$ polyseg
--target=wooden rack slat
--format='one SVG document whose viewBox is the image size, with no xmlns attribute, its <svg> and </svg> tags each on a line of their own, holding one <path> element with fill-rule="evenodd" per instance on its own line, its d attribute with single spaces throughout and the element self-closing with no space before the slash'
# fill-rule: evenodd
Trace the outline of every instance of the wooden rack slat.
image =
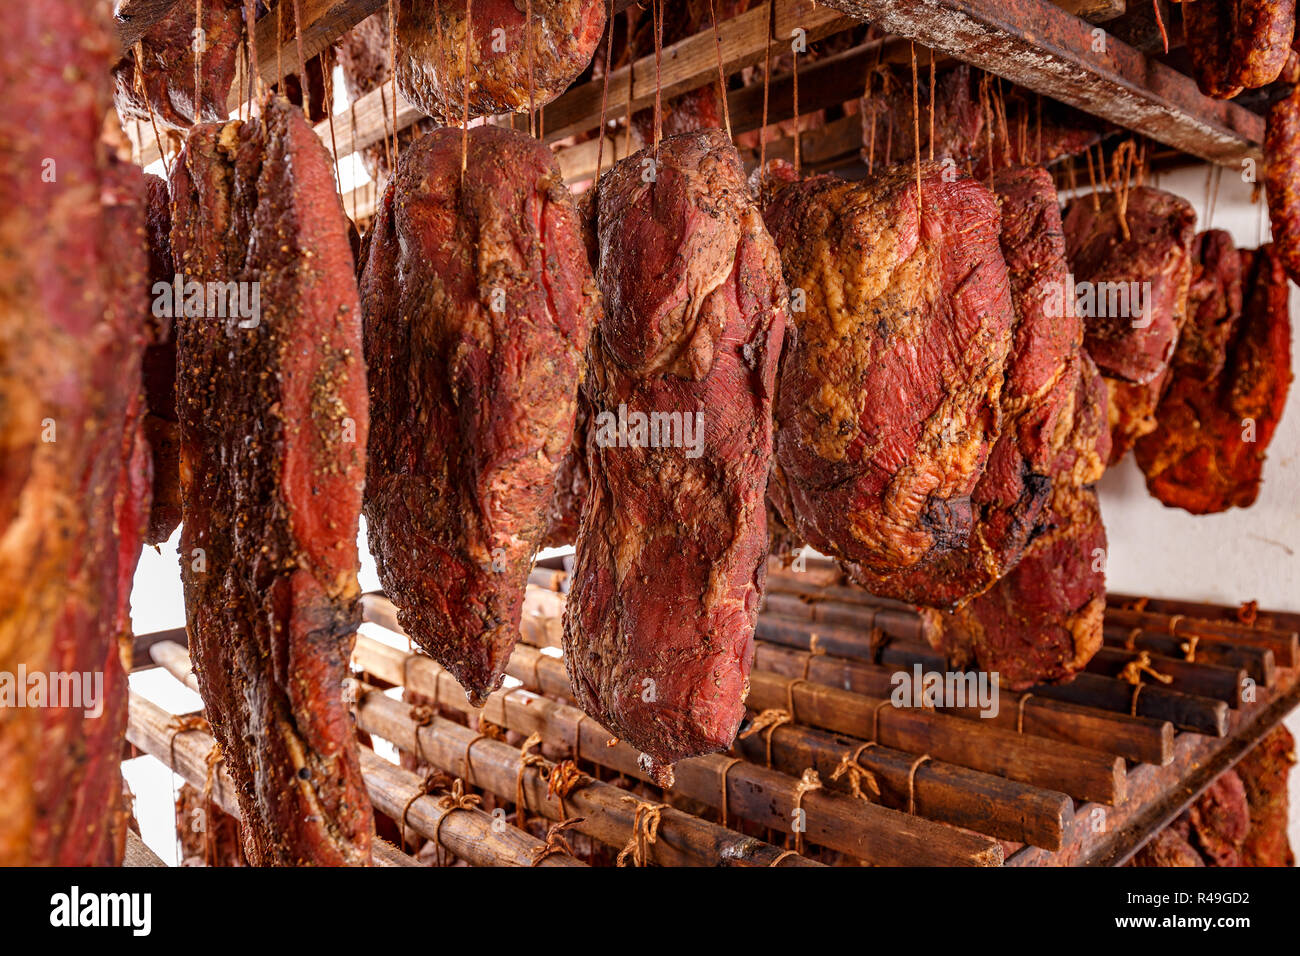
<svg viewBox="0 0 1300 956">
<path fill-rule="evenodd" d="M 141 751 L 157 759 L 192 786 L 202 790 L 207 780 L 207 758 L 215 743 L 211 735 L 199 730 L 176 733 L 174 716 L 138 693 L 130 692 L 128 707 L 127 740 Z M 214 804 L 238 819 L 240 813 L 233 782 L 224 766 L 214 767 L 212 794 Z M 373 855 L 375 864 L 381 866 L 402 866 L 417 865 L 411 858 L 376 839 Z M 450 822 L 443 830 L 450 832 L 455 828 Z"/>
<path fill-rule="evenodd" d="M 1182 637 L 1221 637 L 1232 641 L 1272 649 L 1278 665 L 1294 668 L 1299 662 L 1300 636 L 1295 628 L 1285 624 L 1276 628 L 1254 627 L 1235 622 L 1202 620 L 1185 617 L 1181 614 L 1172 615 L 1148 611 L 1138 612 L 1122 608 L 1107 608 L 1106 621 L 1117 626 L 1164 632 Z"/>
<path fill-rule="evenodd" d="M 411 708 L 376 691 L 363 689 L 354 706 L 360 728 L 383 738 L 432 765 L 513 802 L 517 786 L 522 784 L 527 812 L 558 821 L 565 817 L 579 818 L 573 829 L 620 850 L 634 834 L 636 804 L 618 787 L 589 778 L 562 800 L 548 786 L 548 766 L 520 766 L 524 756 L 518 747 L 485 738 L 463 726 L 435 717 L 429 725 L 418 726 L 409 714 Z M 790 855 L 774 846 L 670 807 L 661 813 L 658 839 L 652 852 L 653 861 L 662 865 L 693 866 L 735 865 L 742 866 L 820 866 L 803 855 Z"/>
<path fill-rule="evenodd" d="M 544 739 L 575 748 L 578 756 L 640 780 L 650 780 L 635 749 L 621 741 L 610 746 L 610 734 L 578 709 L 517 688 L 492 694 L 482 711 L 470 707 L 456 681 L 432 660 L 359 638 L 354 662 L 366 672 L 407 687 L 447 707 L 482 716 L 489 721 L 521 733 L 540 733 Z M 803 795 L 808 841 L 881 865 L 998 865 L 1003 857 L 1000 844 L 988 838 L 821 789 Z M 798 781 L 786 774 L 744 761 L 729 768 L 730 758 L 715 754 L 679 761 L 675 766 L 674 792 L 717 808 L 722 806 L 724 785 L 729 815 L 789 833 L 798 793 Z"/>
<path fill-rule="evenodd" d="M 1258 703 L 1231 713 L 1227 733 L 1221 738 L 1188 733 L 1177 737 L 1174 759 L 1166 767 L 1142 766 L 1133 768 L 1128 775 L 1128 801 L 1120 807 L 1080 806 L 1068 826 L 1065 844 L 1060 853 L 1048 854 L 1034 847 L 1025 847 L 1008 858 L 1008 865 L 1070 865 L 1121 866 L 1144 842 L 1170 822 L 1218 776 L 1258 743 L 1286 714 L 1300 703 L 1300 672 L 1284 668 L 1275 687 L 1260 689 Z"/>
<path fill-rule="evenodd" d="M 865 740 L 875 739 L 884 744 L 914 753 L 932 755 L 948 761 L 1040 787 L 1058 789 L 1080 799 L 1113 804 L 1124 800 L 1125 766 L 1122 758 L 1064 742 L 1051 742 L 919 708 L 897 708 L 886 699 L 873 698 L 828 686 L 791 680 L 768 672 L 752 671 L 747 705 L 755 709 L 784 708 L 788 695 L 792 695 L 798 721 Z"/>
<path fill-rule="evenodd" d="M 437 806 L 437 798 L 425 796 L 415 800 L 408 815 L 408 828 L 428 839 L 436 839 L 446 849 L 476 866 L 529 866 L 544 844 L 522 831 L 498 832 L 490 816 L 480 810 L 447 810 Z M 167 765 L 189 783 L 202 790 L 207 778 L 207 757 L 216 741 L 204 731 L 175 732 L 173 716 L 147 699 L 133 692 L 130 697 L 127 738 L 132 744 Z M 419 792 L 420 779 L 362 748 L 362 770 L 367 791 L 374 805 L 388 815 L 400 819 L 403 807 Z M 214 770 L 213 798 L 219 807 L 237 818 L 240 814 L 234 784 L 224 766 Z M 161 652 L 168 671 L 192 689 L 194 685 L 187 654 L 173 650 Z M 382 840 L 376 840 L 373 855 L 375 865 L 415 865 L 405 854 L 386 851 Z M 584 865 L 572 858 L 551 856 L 541 866 Z M 439 830 L 438 820 L 446 814 L 447 818 Z"/>
<path fill-rule="evenodd" d="M 368 791 L 374 807 L 391 818 L 400 821 L 404 813 L 408 830 L 431 840 L 436 836 L 440 845 L 475 866 L 557 867 L 579 867 L 587 864 L 564 853 L 543 856 L 545 844 L 519 828 L 498 826 L 491 815 L 478 808 L 461 809 L 440 806 L 438 794 L 420 794 L 421 780 L 417 775 L 385 760 L 364 746 L 361 750 L 361 764 Z"/>
<path fill-rule="evenodd" d="M 826 5 L 918 43 L 952 55 L 1035 92 L 1043 94 L 1202 159 L 1233 166 L 1246 158 L 1262 160 L 1263 118 L 1230 101 L 1218 101 L 1203 96 L 1190 78 L 1103 32 L 1100 45 L 1093 25 L 1044 0 L 823 0 Z"/>
<path fill-rule="evenodd" d="M 935 758 L 916 769 L 916 812 L 923 816 L 1004 839 L 1041 846 L 1057 846 L 1063 821 L 1072 811 L 1072 799 L 1055 789 L 1038 788 Z M 886 805 L 899 809 L 906 808 L 911 766 L 920 755 L 882 746 L 863 748 L 864 741 L 790 724 L 777 727 L 771 734 L 773 767 L 796 776 L 811 765 L 828 781 L 844 757 L 858 751 L 858 764 L 877 776 L 886 789 Z M 571 702 L 573 698 L 563 661 L 522 643 L 515 648 L 506 671 L 527 689 Z M 738 741 L 736 745 L 752 759 L 765 742 L 756 737 Z"/>
<path fill-rule="evenodd" d="M 1187 639 L 1164 632 L 1125 628 L 1107 623 L 1104 628 L 1104 643 L 1113 648 L 1145 650 L 1168 657 L 1187 657 L 1186 647 L 1191 647 L 1196 661 L 1244 670 L 1255 682 L 1270 686 L 1276 681 L 1276 661 L 1272 650 L 1268 647 L 1248 645 L 1210 637 L 1199 638 L 1191 645 Z"/>
<path fill-rule="evenodd" d="M 988 719 L 992 725 L 1008 729 L 1023 727 L 1024 732 L 1102 750 L 1136 762 L 1166 764 L 1172 757 L 1174 727 L 1167 721 L 1119 714 L 1028 694 L 1000 691 L 1000 709 L 994 718 L 981 718 L 976 708 L 941 708 L 942 712 L 958 714 L 969 719 Z M 896 669 L 823 654 L 811 655 L 807 652 L 758 642 L 754 667 L 789 677 L 807 676 L 816 682 L 880 698 L 890 696 Z"/>
<path fill-rule="evenodd" d="M 1175 691 L 1224 701 L 1230 708 L 1240 707 L 1243 685 L 1247 678 L 1245 671 L 1201 662 L 1190 663 L 1180 658 L 1103 646 L 1093 656 L 1087 665 L 1087 672 L 1115 678 L 1142 653 L 1147 653 L 1152 669 L 1170 679 L 1161 685 Z M 1154 676 L 1143 679 L 1154 682 Z"/>
<path fill-rule="evenodd" d="M 1190 625 L 1206 621 L 1239 626 L 1247 629 L 1276 630 L 1295 632 L 1300 631 L 1300 613 L 1261 609 L 1257 610 L 1255 624 L 1247 625 L 1240 620 L 1241 609 L 1202 602 L 1178 599 L 1150 598 L 1114 591 L 1108 595 L 1110 607 L 1131 610 L 1141 605 L 1145 612 L 1166 621 L 1172 617 L 1187 617 Z M 1279 665 L 1290 667 L 1295 665 L 1279 658 Z"/>
</svg>

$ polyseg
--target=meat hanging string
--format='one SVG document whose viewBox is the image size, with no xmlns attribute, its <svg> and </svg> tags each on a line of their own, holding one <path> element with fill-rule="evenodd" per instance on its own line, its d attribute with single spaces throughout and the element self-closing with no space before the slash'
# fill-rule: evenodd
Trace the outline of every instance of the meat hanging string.
<svg viewBox="0 0 1300 956">
<path fill-rule="evenodd" d="M 928 152 L 929 161 L 933 162 L 935 158 L 935 102 L 936 72 L 935 53 L 934 49 L 930 47 L 929 72 L 929 113 Z"/>
<path fill-rule="evenodd" d="M 387 6 L 390 64 L 390 74 L 392 101 L 392 147 L 390 164 L 389 169 L 395 174 L 398 159 L 397 96 L 395 37 L 395 0 L 388 0 Z M 441 30 L 441 23 L 435 6 L 435 19 Z M 385 125 L 387 125 L 387 109 L 385 105 Z M 440 39 L 439 47 L 443 46 Z"/>
<path fill-rule="evenodd" d="M 144 65 L 143 40 L 138 40 L 134 48 L 136 64 L 136 69 L 133 82 L 137 93 L 145 104 L 155 138 L 156 144 L 169 181 L 171 177 L 171 168 L 161 138 L 150 100 L 146 93 L 144 78 Z"/>
<path fill-rule="evenodd" d="M 604 143 L 607 135 L 606 124 L 606 114 L 608 99 L 609 79 L 612 62 L 612 50 L 614 39 L 614 21 L 615 15 L 614 0 L 610 0 L 608 20 L 609 26 L 603 79 L 600 118 L 600 124 L 598 130 L 598 150 L 596 171 L 593 180 L 593 188 L 598 184 L 602 167 Z M 530 72 L 530 104 L 532 93 Z"/>
<path fill-rule="evenodd" d="M 1100 200 L 1097 194 L 1098 185 L 1092 157 L 1091 147 L 1086 147 L 1084 151 L 1088 166 L 1089 177 L 1091 188 L 1091 194 L 1094 211 L 1100 211 Z M 1104 153 L 1102 157 L 1104 175 Z"/>
<path fill-rule="evenodd" d="M 277 78 L 277 87 L 282 94 L 284 87 L 284 76 L 282 56 L 283 52 L 283 46 L 281 42 L 283 35 L 283 1 L 279 0 L 276 5 L 276 56 Z"/>
<path fill-rule="evenodd" d="M 759 171 L 760 183 L 765 175 L 765 153 L 768 117 L 771 56 L 771 48 L 774 34 L 775 8 L 774 0 L 769 0 L 768 5 L 767 30 L 764 60 L 762 112 L 759 136 L 760 153 L 759 158 Z"/>
<path fill-rule="evenodd" d="M 390 171 L 394 170 L 395 166 L 392 148 L 395 139 L 390 128 L 388 108 L 388 98 L 382 83 L 378 89 L 381 100 L 381 113 L 384 130 L 382 142 L 386 162 Z"/>
<path fill-rule="evenodd" d="M 293 0 L 293 8 L 295 24 L 295 39 L 298 62 L 300 92 L 304 117 L 310 122 L 311 117 L 310 108 L 310 91 L 309 74 L 303 48 L 302 37 L 302 31 L 299 0 Z"/>
<path fill-rule="evenodd" d="M 1155 22 L 1162 40 L 1164 53 L 1169 54 L 1169 37 L 1163 19 L 1160 7 L 1160 0 L 1152 0 Z"/>
<path fill-rule="evenodd" d="M 246 26 L 241 30 L 240 48 L 238 52 L 243 55 L 237 71 L 238 75 L 238 104 L 237 117 L 242 122 L 245 118 L 245 109 L 246 105 L 244 88 L 245 80 L 248 70 L 248 33 Z"/>
<path fill-rule="evenodd" d="M 919 100 L 917 63 L 914 40 L 910 44 L 912 83 L 913 118 L 914 138 L 914 158 L 917 192 L 917 203 L 918 223 L 921 223 L 923 206 L 922 200 L 921 155 L 919 136 Z"/>
<path fill-rule="evenodd" d="M 1041 94 L 1036 94 L 1036 144 L 1035 151 L 1036 163 L 1041 165 L 1043 161 L 1042 148 L 1042 98 Z"/>
<path fill-rule="evenodd" d="M 473 30 L 472 17 L 472 0 L 466 0 L 466 15 L 464 51 L 465 55 L 465 72 L 463 84 L 462 115 L 461 184 L 463 189 L 464 178 L 467 168 L 468 135 L 469 121 L 469 102 L 471 59 L 471 50 Z M 396 113 L 394 113 L 394 125 L 396 125 Z"/>
<path fill-rule="evenodd" d="M 654 37 L 655 71 L 654 134 L 653 139 L 655 158 L 657 167 L 658 150 L 662 135 L 661 57 L 662 51 L 663 0 L 652 0 L 652 25 Z"/>
<path fill-rule="evenodd" d="M 254 0 L 244 0 L 244 11 L 246 47 L 246 61 L 251 63 L 251 67 L 248 91 L 248 115 L 250 119 L 253 112 L 253 105 L 257 96 L 257 87 L 261 81 L 260 66 L 260 59 L 257 52 L 256 35 L 256 6 Z"/>
<path fill-rule="evenodd" d="M 801 178 L 801 128 L 798 94 L 798 74 L 799 52 L 798 47 L 799 41 L 797 37 L 792 41 L 792 104 L 794 128 L 794 167 L 796 179 Z"/>
<path fill-rule="evenodd" d="M 530 136 L 537 136 L 534 126 L 535 104 L 532 29 L 532 0 L 525 0 L 525 18 L 524 41 L 526 54 L 528 94 L 528 127 Z M 468 82 L 468 62 L 467 64 L 466 82 Z M 602 126 L 603 124 L 603 106 L 602 108 Z"/>
<path fill-rule="evenodd" d="M 634 87 L 634 71 L 635 63 L 633 53 L 634 27 L 630 7 L 627 14 L 626 50 L 628 75 L 627 98 L 625 122 L 624 155 L 627 156 L 631 154 L 632 119 L 632 110 Z"/>
<path fill-rule="evenodd" d="M 732 131 L 730 121 L 726 79 L 723 64 L 721 42 L 716 16 L 714 0 L 709 0 L 711 25 L 715 45 L 717 60 L 719 92 L 719 98 L 722 104 L 725 128 L 728 138 L 732 139 Z M 797 113 L 797 85 L 796 87 L 796 115 Z M 611 11 L 614 6 L 611 0 Z"/>
<path fill-rule="evenodd" d="M 322 59 L 323 93 L 330 135 L 332 155 L 332 166 L 338 192 L 342 195 L 340 171 L 336 137 L 333 117 L 334 113 L 333 107 L 334 99 L 333 75 L 331 70 L 325 69 L 326 65 Z M 353 217 L 354 221 L 356 217 L 355 195 Z"/>
<path fill-rule="evenodd" d="M 877 39 L 877 47 L 874 65 L 868 70 L 864 100 L 864 106 L 871 112 L 871 127 L 868 148 L 868 173 L 872 173 L 874 169 L 874 159 L 877 123 L 877 111 L 875 102 L 872 98 L 873 82 L 876 75 L 880 74 L 882 78 L 882 99 L 887 93 L 887 83 L 881 69 L 885 39 L 883 32 Z"/>
<path fill-rule="evenodd" d="M 194 69 L 194 91 L 193 120 L 195 124 L 202 122 L 201 70 L 202 55 L 206 46 L 206 38 L 203 31 L 202 6 L 202 0 L 195 0 Z"/>
</svg>

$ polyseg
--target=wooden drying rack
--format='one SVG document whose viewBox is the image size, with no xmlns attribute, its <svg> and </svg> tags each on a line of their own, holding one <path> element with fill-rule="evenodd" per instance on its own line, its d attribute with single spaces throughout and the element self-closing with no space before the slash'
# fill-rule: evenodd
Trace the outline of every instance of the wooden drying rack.
<svg viewBox="0 0 1300 956">
<path fill-rule="evenodd" d="M 867 65 L 883 42 L 885 63 L 910 61 L 912 40 L 923 64 L 931 51 L 968 62 L 1023 87 L 1075 107 L 1190 156 L 1230 166 L 1262 157 L 1263 117 L 1236 103 L 1202 97 L 1192 79 L 1106 33 L 1103 25 L 1124 12 L 1125 0 L 825 0 L 775 0 L 774 57 L 788 49 L 790 30 L 801 27 L 811 42 L 869 21 L 891 35 L 823 61 L 805 64 L 800 71 L 800 113 L 811 113 L 862 95 Z M 661 91 L 669 97 L 717 82 L 717 53 L 711 29 L 664 48 L 660 72 Z M 384 8 L 386 0 L 299 0 L 304 56 L 314 56 L 367 16 Z M 332 118 L 339 159 L 392 135 L 392 87 L 368 93 Z M 762 63 L 768 53 L 767 4 L 717 25 L 726 73 Z M 598 128 L 603 80 L 573 86 L 544 109 L 546 142 Z M 855 161 L 861 138 L 857 117 L 847 117 L 801 135 L 802 151 L 811 168 L 831 168 Z M 278 63 L 286 73 L 298 69 L 298 44 L 292 35 L 277 37 L 273 16 L 260 19 L 253 38 L 263 81 L 274 83 Z M 599 144 L 595 139 L 556 149 L 562 173 L 570 182 L 591 178 Z M 728 94 L 735 134 L 758 129 L 761 113 L 761 84 Z M 632 63 L 632 109 L 652 104 L 657 77 L 653 55 Z M 607 116 L 618 117 L 628 110 L 628 67 L 609 76 Z M 788 119 L 792 111 L 788 76 L 773 76 L 769 120 Z M 367 184 L 345 197 L 345 209 L 364 219 L 374 210 L 374 185 Z M 395 125 L 402 130 L 423 116 L 398 94 Z M 625 136 L 605 138 L 606 163 L 626 155 Z M 137 157 L 144 166 L 160 157 L 158 144 L 147 136 Z M 794 152 L 788 137 L 768 142 L 767 155 L 786 158 Z M 167 0 L 127 0 L 157 16 L 171 5 Z M 139 17 L 121 28 L 124 41 L 143 27 Z M 231 112 L 238 108 L 238 90 L 249 88 L 241 77 L 232 87 Z M 331 143 L 328 121 L 316 128 L 326 145 Z M 625 10 L 633 0 L 615 0 L 615 10 Z"/>
<path fill-rule="evenodd" d="M 947 664 L 924 642 L 925 624 L 913 608 L 840 585 L 833 564 L 812 559 L 801 573 L 772 564 L 750 687 L 751 728 L 732 752 L 681 761 L 671 799 L 685 807 L 661 811 L 660 842 L 649 847 L 646 861 L 661 865 L 817 865 L 811 856 L 794 853 L 789 824 L 796 807 L 805 812 L 807 842 L 879 865 L 1121 865 L 1300 702 L 1299 615 L 1267 613 L 1244 625 L 1231 608 L 1111 595 L 1105 651 L 1072 684 L 1001 695 L 998 716 L 982 720 L 975 709 L 897 709 L 887 704 L 897 670 L 947 670 Z M 528 812 L 554 821 L 581 815 L 580 832 L 617 849 L 634 840 L 642 799 L 629 791 L 649 780 L 636 753 L 574 707 L 559 648 L 566 573 L 550 560 L 532 572 L 518 645 L 507 668 L 513 687 L 493 694 L 482 710 L 471 709 L 453 678 L 433 661 L 361 635 L 352 662 L 361 679 L 355 710 L 359 727 L 509 805 L 522 785 Z M 437 796 L 419 796 L 420 778 L 366 751 L 362 755 L 367 787 L 378 810 L 397 819 L 409 803 L 408 827 L 475 865 L 528 865 L 546 845 L 515 827 L 492 830 L 489 815 L 439 807 Z M 212 739 L 200 731 L 176 732 L 175 718 L 133 693 L 127 740 L 202 788 Z M 554 793 L 556 765 L 477 732 L 480 718 L 566 755 L 587 777 L 562 799 Z M 183 629 L 136 638 L 135 668 L 160 665 L 193 688 Z M 374 689 L 401 686 L 459 719 L 418 720 L 413 709 Z M 1115 673 L 1142 651 L 1170 683 L 1146 682 L 1139 691 Z M 380 593 L 363 597 L 364 619 L 399 633 L 392 604 Z M 236 813 L 229 779 L 219 774 L 213 789 L 219 806 Z M 410 864 L 398 851 L 385 845 L 381 863 Z M 573 865 L 567 854 L 551 854 L 542 865 Z"/>
</svg>

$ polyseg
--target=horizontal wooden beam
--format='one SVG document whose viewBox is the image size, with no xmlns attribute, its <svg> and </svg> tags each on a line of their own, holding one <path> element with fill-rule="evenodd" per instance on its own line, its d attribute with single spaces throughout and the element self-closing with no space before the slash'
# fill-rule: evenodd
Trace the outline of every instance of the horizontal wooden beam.
<svg viewBox="0 0 1300 956">
<path fill-rule="evenodd" d="M 667 98 L 716 82 L 718 51 L 711 28 L 664 48 L 660 57 L 659 82 L 662 97 Z M 370 91 L 332 118 L 339 158 L 379 142 L 393 131 L 393 86 L 386 83 L 383 88 Z M 570 89 L 544 109 L 544 139 L 549 143 L 599 126 L 600 104 L 606 85 L 603 77 Z M 767 51 L 767 5 L 720 23 L 718 29 L 726 73 L 762 62 Z M 777 26 L 771 48 L 775 57 L 788 49 L 790 31 L 797 27 L 805 30 L 810 43 L 852 26 L 851 19 L 806 0 L 777 0 Z M 633 111 L 653 105 L 656 82 L 655 58 L 652 53 L 632 63 Z M 612 119 L 628 109 L 628 66 L 609 73 L 606 115 Z M 425 116 L 398 93 L 396 127 L 400 131 Z M 318 124 L 317 132 L 328 144 L 330 133 L 328 122 Z M 592 164 L 594 170 L 595 141 L 591 141 Z M 843 100 L 857 95 L 846 89 Z"/>
<path fill-rule="evenodd" d="M 1200 158 L 1229 166 L 1246 158 L 1262 159 L 1263 118 L 1232 102 L 1204 98 L 1192 80 L 1046 0 L 822 0 L 825 5 L 926 46 L 954 56 L 1008 80 Z"/>
</svg>

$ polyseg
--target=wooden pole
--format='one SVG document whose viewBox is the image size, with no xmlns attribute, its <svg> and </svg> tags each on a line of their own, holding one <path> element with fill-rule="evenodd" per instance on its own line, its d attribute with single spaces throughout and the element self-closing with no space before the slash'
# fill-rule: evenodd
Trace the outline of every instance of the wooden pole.
<svg viewBox="0 0 1300 956">
<path fill-rule="evenodd" d="M 547 786 L 552 764 L 521 766 L 525 757 L 518 747 L 483 737 L 465 727 L 437 717 L 422 727 L 411 718 L 409 707 L 374 690 L 362 691 L 354 708 L 360 726 L 446 772 L 458 775 L 470 783 L 513 801 L 517 793 L 517 784 L 522 785 L 527 811 L 554 820 L 580 818 L 574 829 L 621 850 L 634 834 L 636 805 L 621 788 L 588 778 L 562 799 Z M 790 855 L 766 843 L 722 827 L 676 809 L 666 808 L 660 814 L 658 837 L 651 854 L 655 864 L 683 866 L 816 866 L 821 865 L 801 855 Z"/>
<path fill-rule="evenodd" d="M 1261 647 L 1273 650 L 1277 664 L 1286 667 L 1295 667 L 1298 659 L 1297 649 L 1300 644 L 1300 635 L 1289 626 L 1274 629 L 1248 626 L 1237 622 L 1193 619 L 1181 615 L 1146 611 L 1140 612 L 1119 608 L 1107 607 L 1106 623 L 1122 628 L 1138 628 L 1154 632 L 1162 632 L 1184 638 L 1195 636 L 1206 638 L 1219 638 L 1246 645 Z"/>
<path fill-rule="evenodd" d="M 1133 629 L 1107 624 L 1104 628 L 1104 641 L 1107 647 L 1128 650 L 1144 650 L 1167 657 L 1187 658 L 1189 651 L 1197 662 L 1244 670 L 1255 682 L 1271 687 L 1276 681 L 1276 663 L 1272 649 L 1263 646 L 1249 645 L 1214 637 L 1180 637 L 1161 631 Z"/>
<path fill-rule="evenodd" d="M 921 661 L 926 670 L 948 670 L 946 656 L 915 636 L 915 628 L 904 629 L 904 634 L 892 633 L 882 627 L 879 636 L 872 637 L 872 625 L 848 626 L 817 622 L 808 617 L 800 619 L 766 611 L 759 615 L 755 635 L 762 640 L 802 650 L 811 650 L 870 663 L 910 667 L 913 662 Z"/>
<path fill-rule="evenodd" d="M 1170 690 L 1223 701 L 1236 710 L 1241 704 L 1242 687 L 1247 676 L 1244 670 L 1201 663 L 1189 663 L 1179 658 L 1167 657 L 1147 652 L 1134 652 L 1102 646 L 1088 663 L 1086 668 L 1088 672 L 1109 677 L 1118 677 L 1144 653 L 1152 669 L 1170 680 L 1160 682 Z M 1143 677 L 1144 683 L 1153 683 L 1158 679 L 1152 675 Z"/>
<path fill-rule="evenodd" d="M 919 754 L 927 754 L 950 762 L 1044 788 L 1060 790 L 1077 798 L 1114 805 L 1123 801 L 1125 792 L 1125 766 L 1122 758 L 1072 744 L 1035 738 L 916 707 L 895 708 L 888 699 L 871 697 L 805 681 L 794 681 L 769 672 L 755 671 L 750 674 L 750 693 L 746 704 L 755 709 L 787 709 L 789 700 L 793 700 L 795 721 Z"/>
<path fill-rule="evenodd" d="M 876 776 L 885 789 L 883 803 L 896 809 L 906 808 L 910 791 L 914 797 L 917 814 L 957 826 L 964 826 L 992 836 L 1040 846 L 1059 846 L 1063 825 L 1072 813 L 1072 802 L 1066 794 L 1034 787 L 939 760 L 927 760 L 912 773 L 911 766 L 919 755 L 884 747 L 862 748 L 862 740 L 840 737 L 793 725 L 781 725 L 772 732 L 773 768 L 796 776 L 812 765 L 826 782 L 838 768 L 843 757 L 858 752 L 858 764 Z M 506 672 L 523 683 L 524 688 L 572 702 L 573 698 L 563 662 L 532 647 L 517 645 Z M 736 744 L 754 762 L 764 760 L 764 739 L 754 736 Z M 849 778 L 842 775 L 840 789 L 848 787 Z M 916 781 L 914 791 L 909 786 L 909 779 Z"/>
<path fill-rule="evenodd" d="M 796 821 L 805 824 L 807 840 L 877 865 L 1000 865 L 1002 845 L 988 838 L 821 789 L 801 793 L 800 781 L 780 772 L 717 754 L 681 760 L 676 764 L 674 792 L 719 809 L 725 804 L 729 815 L 788 833 Z M 410 655 L 360 635 L 354 655 L 356 666 L 385 680 L 403 685 L 448 707 L 483 716 L 492 722 L 524 734 L 541 733 L 543 739 L 575 747 L 576 756 L 648 782 L 651 778 L 641 765 L 641 754 L 622 741 L 611 744 L 610 733 L 577 709 L 517 688 L 492 694 L 481 712 L 471 708 L 457 682 L 436 663 L 422 655 Z"/>
<path fill-rule="evenodd" d="M 1293 632 L 1300 632 L 1300 612 L 1287 612 L 1272 610 L 1256 610 L 1254 624 L 1247 624 L 1241 620 L 1241 609 L 1222 605 L 1177 599 L 1149 598 L 1117 592 L 1108 594 L 1108 611 L 1115 610 L 1135 611 L 1139 606 L 1154 619 L 1167 621 L 1170 617 L 1185 617 L 1189 626 L 1209 622 L 1243 628 L 1247 631 L 1255 630 Z M 1293 665 L 1278 660 L 1284 667 Z"/>
<path fill-rule="evenodd" d="M 415 797 L 407 816 L 408 829 L 428 839 L 436 839 L 446 850 L 476 866 L 529 866 L 545 844 L 516 828 L 493 828 L 493 818 L 481 810 L 441 808 L 437 796 L 419 796 L 420 778 L 362 748 L 362 769 L 367 791 L 376 809 L 400 821 L 404 807 Z M 201 731 L 175 732 L 172 715 L 134 692 L 130 696 L 127 738 L 135 745 L 170 767 L 173 751 L 176 759 L 174 770 L 195 787 L 202 788 L 207 778 L 207 758 L 215 743 L 211 735 Z M 233 781 L 223 767 L 215 769 L 213 799 L 222 809 L 238 818 L 239 812 Z M 184 649 L 176 648 L 167 657 L 170 665 L 188 670 Z M 568 857 L 550 856 L 540 866 L 584 865 Z M 377 852 L 373 853 L 375 864 L 384 865 L 386 860 Z M 439 819 L 447 817 L 439 829 Z"/>
<path fill-rule="evenodd" d="M 940 708 L 944 712 L 972 719 L 984 719 L 996 726 L 1089 747 L 1118 755 L 1135 762 L 1165 765 L 1173 758 L 1174 727 L 1168 721 L 1119 714 L 1037 696 L 1003 690 L 998 714 L 993 718 L 981 717 L 976 708 Z M 823 654 L 811 655 L 806 652 L 758 642 L 754 667 L 788 677 L 807 677 L 815 682 L 870 696 L 887 697 L 893 692 L 896 668 L 868 664 Z"/>
</svg>

